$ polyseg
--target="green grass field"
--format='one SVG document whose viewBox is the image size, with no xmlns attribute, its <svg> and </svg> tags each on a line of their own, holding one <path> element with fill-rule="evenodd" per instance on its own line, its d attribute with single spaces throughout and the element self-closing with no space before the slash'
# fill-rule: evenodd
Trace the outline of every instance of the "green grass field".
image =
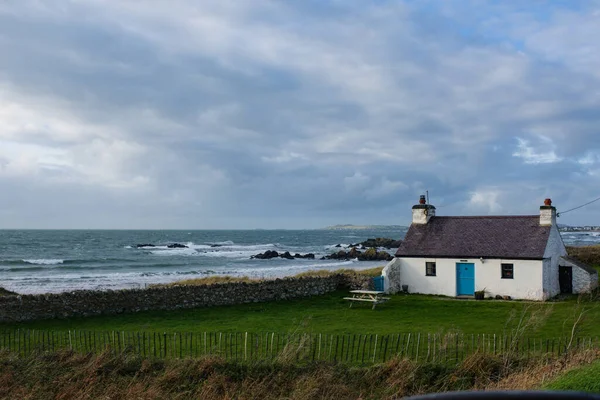
<svg viewBox="0 0 600 400">
<path fill-rule="evenodd" d="M 600 376 L 600 361 L 597 361 L 589 365 L 572 370 L 559 377 L 545 386 L 545 389 L 565 391 L 582 391 L 594 393 L 600 393 L 600 380 L 598 379 Z"/>
<path fill-rule="evenodd" d="M 575 297 L 564 301 L 539 303 L 531 302 L 486 300 L 482 301 L 456 299 L 419 295 L 394 295 L 390 301 L 371 311 L 370 304 L 349 306 L 342 298 L 348 294 L 345 290 L 329 294 L 305 299 L 175 311 L 155 311 L 109 316 L 40 321 L 14 324 L 0 324 L 0 329 L 85 330 L 114 330 L 160 332 L 201 332 L 208 331 L 231 332 L 290 332 L 384 334 L 411 332 L 444 333 L 449 332 L 497 334 L 509 334 L 518 326 L 521 319 L 533 325 L 527 329 L 527 336 L 549 338 L 570 335 L 575 320 L 583 310 L 583 317 L 576 330 L 583 336 L 600 336 L 600 302 L 592 301 L 578 302 Z"/>
</svg>

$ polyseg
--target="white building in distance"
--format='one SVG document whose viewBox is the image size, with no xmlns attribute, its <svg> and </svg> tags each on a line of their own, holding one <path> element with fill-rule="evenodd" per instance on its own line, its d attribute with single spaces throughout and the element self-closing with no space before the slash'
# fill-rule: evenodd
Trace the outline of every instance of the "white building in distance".
<svg viewBox="0 0 600 400">
<path fill-rule="evenodd" d="M 598 286 L 598 274 L 596 270 L 568 256 L 556 223 L 556 209 L 547 198 L 538 215 L 510 216 L 436 216 L 434 206 L 426 204 L 425 197 L 421 196 L 420 203 L 412 207 L 412 223 L 393 260 L 388 263 L 382 272 L 385 292 L 394 293 L 403 290 L 413 293 L 442 295 L 454 297 L 473 296 L 484 291 L 486 297 L 507 296 L 516 299 L 547 300 L 561 293 L 581 293 L 589 291 Z"/>
</svg>

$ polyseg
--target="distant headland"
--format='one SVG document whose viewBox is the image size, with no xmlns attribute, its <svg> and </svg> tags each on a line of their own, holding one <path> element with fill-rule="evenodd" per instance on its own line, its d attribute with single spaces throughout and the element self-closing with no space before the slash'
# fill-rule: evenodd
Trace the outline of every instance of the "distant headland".
<svg viewBox="0 0 600 400">
<path fill-rule="evenodd" d="M 360 225 L 344 224 L 339 225 L 335 225 L 322 228 L 320 229 L 327 230 L 373 230 L 377 229 L 386 230 L 405 229 L 408 227 L 400 225 Z"/>
</svg>

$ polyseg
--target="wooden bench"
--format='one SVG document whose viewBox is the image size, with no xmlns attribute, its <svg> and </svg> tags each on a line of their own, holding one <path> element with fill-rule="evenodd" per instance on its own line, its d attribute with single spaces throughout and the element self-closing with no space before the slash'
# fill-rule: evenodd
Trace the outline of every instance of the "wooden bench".
<svg viewBox="0 0 600 400">
<path fill-rule="evenodd" d="M 382 297 L 385 292 L 381 291 L 359 290 L 353 290 L 349 292 L 352 294 L 352 297 L 345 297 L 342 299 L 350 301 L 350 308 L 352 308 L 353 302 L 369 302 L 373 304 L 372 309 L 375 309 L 376 305 L 383 303 L 391 299 L 388 297 Z"/>
</svg>

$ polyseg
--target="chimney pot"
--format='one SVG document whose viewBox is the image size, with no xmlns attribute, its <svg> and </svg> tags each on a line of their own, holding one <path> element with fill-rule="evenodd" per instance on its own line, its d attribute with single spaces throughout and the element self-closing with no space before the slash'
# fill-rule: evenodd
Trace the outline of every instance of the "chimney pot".
<svg viewBox="0 0 600 400">
<path fill-rule="evenodd" d="M 544 201 L 544 205 L 540 207 L 540 225 L 545 226 L 549 226 L 556 225 L 556 219 L 557 215 L 556 208 L 552 206 L 552 202 L 550 198 L 546 198 Z"/>
<path fill-rule="evenodd" d="M 435 207 L 427 203 L 425 195 L 421 195 L 419 199 L 419 204 L 412 207 L 412 224 L 427 224 L 430 219 L 435 216 Z"/>
</svg>

